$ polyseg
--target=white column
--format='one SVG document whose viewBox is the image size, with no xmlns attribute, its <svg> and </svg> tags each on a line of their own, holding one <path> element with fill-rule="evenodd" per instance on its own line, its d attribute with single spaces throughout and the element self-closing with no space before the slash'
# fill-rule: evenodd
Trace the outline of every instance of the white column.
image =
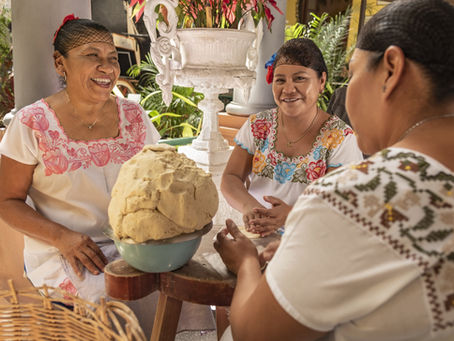
<svg viewBox="0 0 454 341">
<path fill-rule="evenodd" d="M 264 67 L 265 64 L 276 51 L 280 48 L 284 41 L 285 37 L 286 13 L 287 0 L 283 0 L 278 2 L 279 7 L 283 13 L 283 16 L 272 7 L 272 13 L 275 18 L 272 24 L 272 31 L 270 32 L 264 22 L 263 36 L 259 51 L 258 61 L 256 69 L 256 82 L 250 92 L 249 99 L 246 100 L 241 90 L 234 89 L 232 102 L 226 106 L 227 113 L 231 114 L 247 116 L 261 111 L 275 107 L 271 86 L 266 83 L 266 75 L 267 71 Z"/>
<path fill-rule="evenodd" d="M 9 121 L 15 112 L 25 106 L 32 103 L 41 98 L 46 97 L 56 92 L 61 88 L 54 66 L 53 55 L 53 36 L 65 16 L 72 13 L 81 18 L 91 18 L 91 0 L 13 0 L 11 4 L 12 16 L 12 33 L 13 55 L 14 81 L 15 109 L 5 117 L 5 122 Z"/>
</svg>

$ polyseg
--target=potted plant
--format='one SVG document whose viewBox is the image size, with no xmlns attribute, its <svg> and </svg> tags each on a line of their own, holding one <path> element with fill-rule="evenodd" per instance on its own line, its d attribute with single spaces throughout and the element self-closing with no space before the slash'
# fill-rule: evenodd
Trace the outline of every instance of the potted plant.
<svg viewBox="0 0 454 341">
<path fill-rule="evenodd" d="M 262 19 L 266 21 L 269 30 L 274 19 L 271 10 L 271 6 L 282 14 L 275 0 L 173 0 L 174 8 L 167 8 L 168 2 L 156 0 L 130 0 L 137 20 L 144 11 L 147 18 L 147 3 L 150 7 L 148 14 L 151 18 L 144 20 L 153 42 L 154 31 L 157 23 L 161 38 L 156 36 L 156 42 L 160 39 L 166 40 L 164 46 L 155 45 L 161 56 L 172 50 L 174 64 L 179 64 L 181 68 L 187 67 L 204 68 L 220 68 L 245 67 L 247 58 L 254 59 L 252 46 L 257 34 L 250 30 L 251 26 L 257 26 Z M 171 35 L 175 25 L 177 29 L 176 35 Z M 178 42 L 170 42 L 175 36 Z M 255 69 L 254 62 L 249 68 Z M 250 29 L 239 29 L 246 27 Z"/>
<path fill-rule="evenodd" d="M 233 0 L 229 1 L 221 0 L 179 0 L 176 9 L 178 17 L 178 24 L 179 28 L 227 28 L 237 29 L 244 18 L 250 14 L 256 27 L 261 19 L 265 19 L 270 30 L 274 19 L 274 17 L 271 12 L 270 6 L 275 8 L 281 14 L 283 14 L 277 5 L 277 0 Z M 137 22 L 143 14 L 147 0 L 131 0 L 130 5 L 133 9 L 133 13 Z M 158 11 L 162 20 L 166 21 L 168 13 L 166 7 L 161 5 Z"/>
</svg>

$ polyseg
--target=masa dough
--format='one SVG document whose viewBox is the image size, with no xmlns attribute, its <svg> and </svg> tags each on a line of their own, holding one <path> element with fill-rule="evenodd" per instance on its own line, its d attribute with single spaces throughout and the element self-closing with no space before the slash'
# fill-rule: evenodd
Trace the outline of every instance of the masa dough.
<svg viewBox="0 0 454 341">
<path fill-rule="evenodd" d="M 152 239 L 157 240 L 172 237 L 200 229 L 211 221 L 218 208 L 218 193 L 210 175 L 196 166 L 195 162 L 189 159 L 170 145 L 147 145 L 137 154 L 122 165 L 117 181 L 112 189 L 112 197 L 108 210 L 109 220 L 116 236 L 121 239 L 130 238 L 139 243 Z"/>
<path fill-rule="evenodd" d="M 238 226 L 239 231 L 244 234 L 247 238 L 252 239 L 256 239 L 261 238 L 260 234 L 247 231 L 245 227 L 246 226 L 240 225 L 242 226 Z"/>
</svg>

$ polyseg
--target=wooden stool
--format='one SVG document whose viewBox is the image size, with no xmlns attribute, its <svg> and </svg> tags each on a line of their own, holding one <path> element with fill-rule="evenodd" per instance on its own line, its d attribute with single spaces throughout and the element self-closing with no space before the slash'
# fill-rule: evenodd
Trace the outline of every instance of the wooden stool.
<svg viewBox="0 0 454 341">
<path fill-rule="evenodd" d="M 222 264 L 218 267 L 212 260 L 218 257 L 213 247 L 213 238 L 220 228 L 219 225 L 202 237 L 201 245 L 192 259 L 183 267 L 172 272 L 160 273 L 145 273 L 134 269 L 121 259 L 109 263 L 104 269 L 107 294 L 112 298 L 124 300 L 134 300 L 146 296 L 156 290 L 160 290 L 160 295 L 151 338 L 152 341 L 173 341 L 175 337 L 182 303 L 184 301 L 200 304 L 216 306 L 216 319 L 217 335 L 219 339 L 229 324 L 226 307 L 230 306 L 236 282 L 236 277 L 225 269 Z M 264 238 L 253 240 L 260 250 L 271 241 L 280 238 L 277 234 Z"/>
</svg>

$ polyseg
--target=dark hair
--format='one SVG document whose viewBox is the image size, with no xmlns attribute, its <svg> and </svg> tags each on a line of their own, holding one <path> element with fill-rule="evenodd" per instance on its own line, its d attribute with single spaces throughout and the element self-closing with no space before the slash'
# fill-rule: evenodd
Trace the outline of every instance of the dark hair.
<svg viewBox="0 0 454 341">
<path fill-rule="evenodd" d="M 96 22 L 89 19 L 77 19 L 68 21 L 61 26 L 56 33 L 55 39 L 53 44 L 55 51 L 59 51 L 64 56 L 66 56 L 68 51 L 73 48 L 88 42 L 93 41 L 91 37 L 95 36 L 104 37 L 108 34 L 112 40 L 111 32 L 104 26 Z"/>
<path fill-rule="evenodd" d="M 360 49 L 375 52 L 371 57 L 370 65 L 373 69 L 379 64 L 385 51 L 389 46 L 394 45 L 401 48 L 406 57 L 419 64 L 433 86 L 432 93 L 436 101 L 442 101 L 454 95 L 454 6 L 443 0 L 398 0 L 385 7 L 372 17 L 361 30 L 356 47 Z"/>
<path fill-rule="evenodd" d="M 305 38 L 296 38 L 286 41 L 277 52 L 273 68 L 275 69 L 277 65 L 288 64 L 299 65 L 310 68 L 317 72 L 319 79 L 324 71 L 328 77 L 328 71 L 322 54 L 320 50 L 312 40 Z"/>
</svg>

